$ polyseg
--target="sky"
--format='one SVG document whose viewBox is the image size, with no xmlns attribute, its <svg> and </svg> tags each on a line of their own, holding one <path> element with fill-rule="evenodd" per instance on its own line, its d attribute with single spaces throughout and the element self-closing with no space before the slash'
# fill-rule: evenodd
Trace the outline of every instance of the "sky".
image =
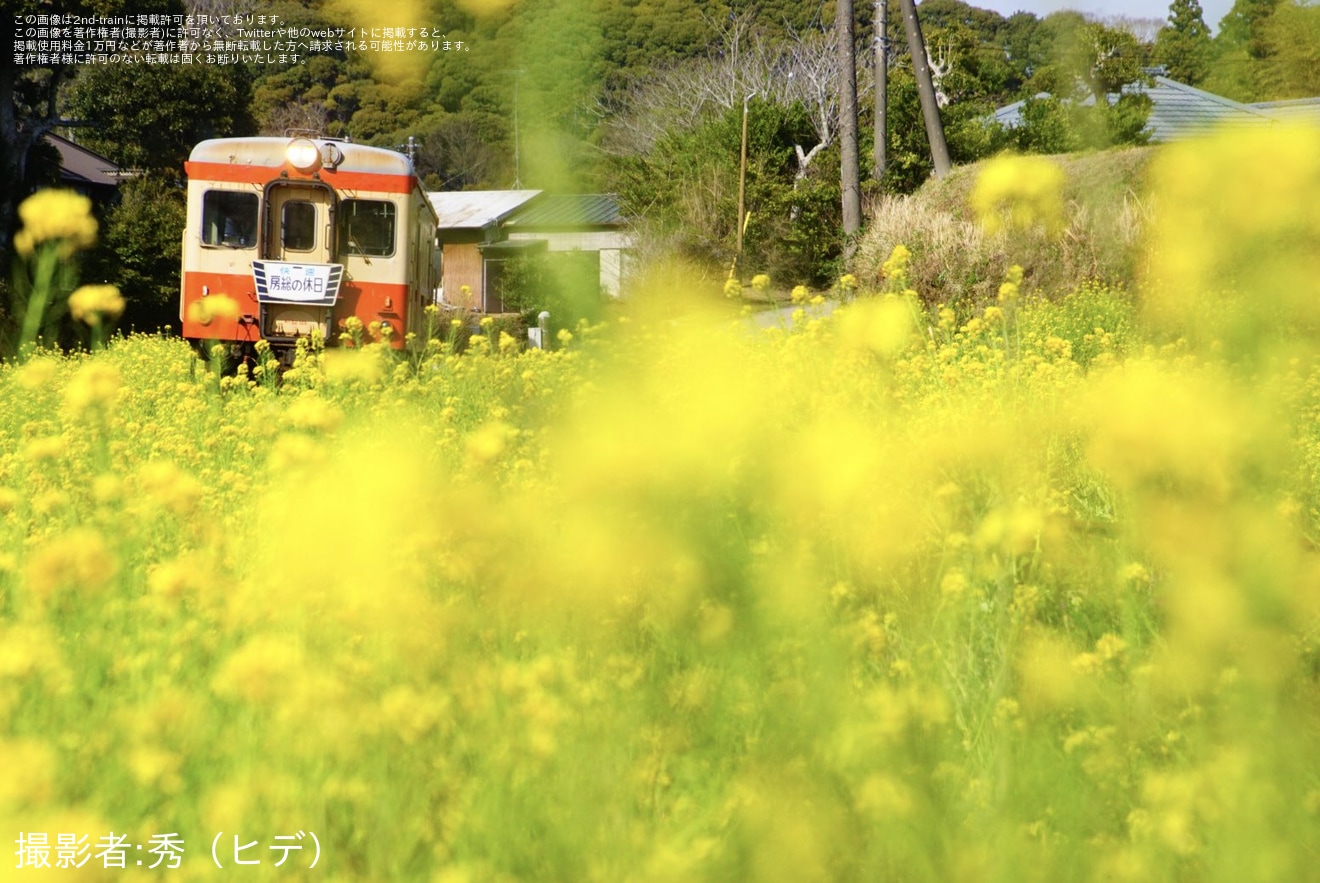
<svg viewBox="0 0 1320 883">
<path fill-rule="evenodd" d="M 1052 12 L 1064 9 L 1072 9 L 1099 17 L 1119 16 L 1166 19 L 1170 5 L 1169 0 L 966 0 L 971 6 L 992 10 L 1006 16 L 1018 11 L 1026 11 L 1042 17 Z M 1212 31 L 1217 33 L 1220 20 L 1226 15 L 1233 5 L 1233 0 L 1200 0 L 1204 18 Z"/>
</svg>

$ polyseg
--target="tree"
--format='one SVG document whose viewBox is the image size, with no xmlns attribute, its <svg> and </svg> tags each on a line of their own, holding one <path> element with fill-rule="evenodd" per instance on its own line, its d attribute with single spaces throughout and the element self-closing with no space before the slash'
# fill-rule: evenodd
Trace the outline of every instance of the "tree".
<svg viewBox="0 0 1320 883">
<path fill-rule="evenodd" d="M 652 240 L 701 264 L 727 269 L 735 253 L 742 102 L 725 109 L 712 104 L 691 123 L 669 129 L 642 151 L 612 149 L 609 159 L 610 187 L 619 194 L 625 213 L 644 222 Z M 811 136 L 812 122 L 805 106 L 797 102 L 787 105 L 755 95 L 748 103 L 748 142 L 745 197 L 750 220 L 744 242 L 743 266 L 770 273 L 778 282 L 820 284 L 830 277 L 840 248 L 841 198 L 837 139 L 800 178 L 795 148 Z"/>
<path fill-rule="evenodd" d="M 747 94 L 784 106 L 801 105 L 809 123 L 793 146 L 797 164 L 795 180 L 804 180 L 817 157 L 837 140 L 839 128 L 839 78 L 844 56 L 838 52 L 837 31 L 790 31 L 785 39 L 773 40 L 753 28 L 750 18 L 742 17 L 723 28 L 719 39 L 706 57 L 664 67 L 631 84 L 625 95 L 616 98 L 620 106 L 606 121 L 603 143 L 608 153 L 646 153 L 669 133 L 694 126 L 713 113 L 740 107 Z"/>
<path fill-rule="evenodd" d="M 1270 62 L 1265 69 L 1269 75 L 1265 80 L 1268 91 L 1263 100 L 1309 97 L 1320 95 L 1320 7 L 1314 4 L 1286 3 L 1279 7 L 1264 26 L 1264 36 L 1271 50 Z"/>
<path fill-rule="evenodd" d="M 850 257 L 855 245 L 851 240 L 861 230 L 860 177 L 858 142 L 858 109 L 854 34 L 855 26 L 852 0 L 836 0 L 836 29 L 839 58 L 841 177 L 843 234 L 848 241 L 844 254 Z"/>
<path fill-rule="evenodd" d="M 250 78 L 245 68 L 237 65 L 144 65 L 88 67 L 81 72 L 74 83 L 70 100 L 71 110 L 88 125 L 82 141 L 126 168 L 150 171 L 177 178 L 182 177 L 183 163 L 197 142 L 209 138 L 248 135 L 256 130 L 250 112 Z"/>
<path fill-rule="evenodd" d="M 184 221 L 183 165 L 196 142 L 210 138 L 253 134 L 255 128 L 250 112 L 250 78 L 240 65 L 143 65 L 84 68 L 74 81 L 69 100 L 70 109 L 89 125 L 82 131 L 82 142 L 137 174 L 120 188 L 120 202 L 108 211 L 101 231 L 101 244 L 90 260 L 89 277 L 119 285 L 127 303 L 125 322 L 143 327 L 156 327 L 175 319 L 178 293 L 181 243 Z"/>
<path fill-rule="evenodd" d="M 66 117 L 60 105 L 62 87 L 75 75 L 75 67 L 62 64 L 16 64 L 13 53 L 6 53 L 0 61 L 0 262 L 7 262 L 18 204 L 31 190 L 32 182 L 28 174 L 31 152 L 45 134 L 55 128 L 77 122 Z M 133 13 L 178 14 L 183 12 L 183 5 L 175 0 L 68 0 L 60 4 L 60 11 L 70 14 L 112 16 Z M 18 0 L 7 5 L 6 15 L 24 18 L 50 12 L 50 5 L 42 0 Z"/>
<path fill-rule="evenodd" d="M 1268 56 L 1268 45 L 1265 35 L 1265 24 L 1284 0 L 1235 0 L 1234 5 L 1220 23 L 1220 32 L 1216 41 L 1221 49 L 1240 48 L 1256 59 Z"/>
<path fill-rule="evenodd" d="M 145 174 L 122 184 L 120 202 L 108 212 L 103 222 L 98 247 L 90 256 L 84 275 L 85 279 L 116 284 L 124 295 L 127 306 L 120 326 L 152 329 L 177 321 L 181 258 L 180 250 L 186 210 L 184 190 L 174 180 L 159 174 Z"/>
<path fill-rule="evenodd" d="M 1265 100 L 1269 93 L 1268 86 L 1270 59 L 1273 53 L 1267 25 L 1284 0 L 1236 0 L 1231 10 L 1221 21 L 1219 33 L 1213 41 L 1216 57 L 1211 71 L 1204 80 L 1204 88 L 1235 100 L 1247 102 Z"/>
<path fill-rule="evenodd" d="M 1106 102 L 1108 95 L 1120 93 L 1125 86 L 1143 79 L 1143 52 L 1140 44 L 1131 33 L 1107 27 L 1097 23 L 1089 22 L 1068 34 L 1062 47 L 1062 57 L 1065 71 L 1082 82 L 1098 104 Z"/>
<path fill-rule="evenodd" d="M 1204 20 L 1202 9 L 1198 0 L 1173 0 L 1169 9 L 1168 24 L 1158 32 L 1155 43 L 1154 56 L 1157 63 L 1166 66 L 1172 79 L 1195 86 L 1202 82 L 1209 71 L 1213 49 L 1208 27 Z"/>
<path fill-rule="evenodd" d="M 416 168 L 425 188 L 432 190 L 447 190 L 494 189 L 512 177 L 508 157 L 497 145 L 504 139 L 506 121 L 498 117 L 471 112 L 447 113 L 439 111 L 419 121 L 415 125 L 381 136 L 376 142 L 382 146 L 405 145 L 409 136 L 415 137 L 418 144 Z"/>
</svg>

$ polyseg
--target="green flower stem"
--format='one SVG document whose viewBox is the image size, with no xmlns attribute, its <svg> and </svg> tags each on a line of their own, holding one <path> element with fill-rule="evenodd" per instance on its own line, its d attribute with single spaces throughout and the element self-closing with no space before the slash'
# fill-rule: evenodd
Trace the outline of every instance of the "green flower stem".
<svg viewBox="0 0 1320 883">
<path fill-rule="evenodd" d="M 37 258 L 36 269 L 32 290 L 25 313 L 18 351 L 23 352 L 29 344 L 35 341 L 45 313 L 51 301 L 53 278 L 58 262 L 58 249 L 50 244 L 42 245 Z"/>
</svg>

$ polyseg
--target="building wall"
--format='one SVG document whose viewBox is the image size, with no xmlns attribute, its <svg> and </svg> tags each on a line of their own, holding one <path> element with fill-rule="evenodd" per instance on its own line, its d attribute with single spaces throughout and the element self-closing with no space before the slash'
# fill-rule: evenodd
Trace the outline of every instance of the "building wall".
<svg viewBox="0 0 1320 883">
<path fill-rule="evenodd" d="M 443 299 L 448 304 L 476 309 L 482 305 L 483 283 L 483 258 L 477 243 L 448 243 L 443 246 Z M 460 290 L 463 285 L 470 286 L 471 292 L 469 299 L 465 302 Z"/>
<path fill-rule="evenodd" d="M 599 252 L 600 264 L 600 273 L 599 277 L 602 290 L 612 297 L 619 298 L 623 274 L 624 252 L 619 249 L 603 249 Z"/>
<path fill-rule="evenodd" d="M 594 251 L 599 253 L 600 267 L 599 281 L 602 288 L 610 297 L 619 297 L 627 252 L 631 247 L 631 238 L 625 231 L 592 231 L 520 232 L 510 230 L 508 236 L 510 240 L 542 239 L 547 241 L 547 251 Z"/>
</svg>

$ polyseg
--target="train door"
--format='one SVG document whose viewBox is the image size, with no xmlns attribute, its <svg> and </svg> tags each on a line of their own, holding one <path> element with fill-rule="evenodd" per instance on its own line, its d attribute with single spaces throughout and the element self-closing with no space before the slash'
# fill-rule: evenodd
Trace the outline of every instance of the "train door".
<svg viewBox="0 0 1320 883">
<path fill-rule="evenodd" d="M 429 230 L 427 208 L 419 204 L 415 210 L 412 226 L 412 251 L 409 274 L 409 305 L 406 331 L 422 336 L 425 332 L 425 308 L 429 302 L 429 280 L 430 257 L 434 236 L 433 230 Z"/>
<path fill-rule="evenodd" d="M 334 195 L 328 186 L 276 182 L 268 188 L 265 247 L 263 258 L 274 260 L 319 264 L 332 262 L 334 245 L 333 227 Z"/>
<path fill-rule="evenodd" d="M 337 204 L 333 190 L 323 183 L 276 181 L 266 187 L 262 266 L 257 268 L 259 297 L 262 302 L 261 328 L 265 337 L 277 340 L 287 340 L 310 335 L 318 326 L 326 338 L 330 338 L 332 313 L 343 268 L 334 264 L 336 243 L 333 231 Z M 281 262 L 272 266 L 263 262 Z"/>
</svg>

